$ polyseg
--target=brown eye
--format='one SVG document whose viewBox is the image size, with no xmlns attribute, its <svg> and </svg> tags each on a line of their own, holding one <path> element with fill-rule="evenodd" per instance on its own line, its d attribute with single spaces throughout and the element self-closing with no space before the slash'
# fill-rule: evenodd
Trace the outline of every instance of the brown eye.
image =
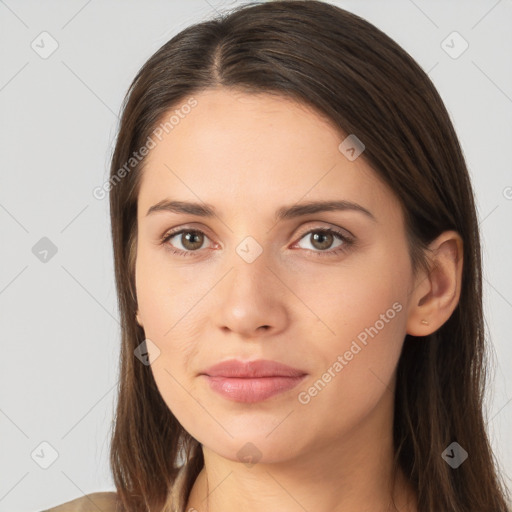
<svg viewBox="0 0 512 512">
<path fill-rule="evenodd" d="M 327 229 L 317 229 L 315 230 L 311 230 L 303 235 L 301 239 L 309 240 L 312 247 L 315 251 L 325 252 L 329 249 L 335 249 L 347 243 L 347 239 L 340 234 L 334 231 Z M 332 246 L 336 239 L 340 241 L 338 245 Z M 307 247 L 303 247 L 301 248 L 310 249 Z"/>
<path fill-rule="evenodd" d="M 202 248 L 204 242 L 207 237 L 203 232 L 196 230 L 187 230 L 186 229 L 172 233 L 165 237 L 163 241 L 179 252 L 193 252 Z M 178 242 L 171 243 L 171 239 L 176 239 Z"/>
</svg>

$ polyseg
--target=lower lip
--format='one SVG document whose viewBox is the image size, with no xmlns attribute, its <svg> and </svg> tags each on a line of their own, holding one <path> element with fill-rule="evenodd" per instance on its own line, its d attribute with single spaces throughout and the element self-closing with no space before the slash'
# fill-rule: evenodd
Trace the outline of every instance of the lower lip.
<svg viewBox="0 0 512 512">
<path fill-rule="evenodd" d="M 204 375 L 212 389 L 226 398 L 233 401 L 249 403 L 261 401 L 291 389 L 298 385 L 304 379 L 306 375 L 295 377 L 284 377 L 280 376 L 272 377 L 250 378 L 231 378 L 219 376 L 215 377 Z"/>
</svg>

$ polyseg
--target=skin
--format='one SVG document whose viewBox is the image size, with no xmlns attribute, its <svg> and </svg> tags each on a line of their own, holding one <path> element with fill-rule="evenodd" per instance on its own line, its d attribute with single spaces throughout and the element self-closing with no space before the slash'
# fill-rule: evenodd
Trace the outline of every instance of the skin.
<svg viewBox="0 0 512 512">
<path fill-rule="evenodd" d="M 459 299 L 462 264 L 462 243 L 457 233 L 446 231 L 430 245 L 435 271 L 413 273 L 400 202 L 361 157 L 351 162 L 337 147 L 347 136 L 310 108 L 281 97 L 216 88 L 193 95 L 199 103 L 151 151 L 146 161 L 138 202 L 138 230 L 136 276 L 139 323 L 160 352 L 151 365 L 159 391 L 169 408 L 188 432 L 203 445 L 205 464 L 194 485 L 186 508 L 214 512 L 283 510 L 289 512 L 325 512 L 417 510 L 416 495 L 401 472 L 393 486 L 391 479 L 393 404 L 396 369 L 405 334 L 424 336 L 436 330 L 449 318 Z M 229 401 L 211 390 L 199 373 L 215 363 L 231 358 L 276 360 L 309 373 L 298 387 L 258 403 L 247 404 Z M 298 393 L 309 390 L 364 331 L 398 302 L 402 309 L 306 404 L 299 402 Z M 355 210 L 322 212 L 276 222 L 273 218 L 278 207 L 317 200 L 344 200 L 354 202 L 371 212 L 373 219 Z M 150 207 L 165 199 L 210 203 L 219 211 L 213 218 L 166 211 L 145 215 Z M 311 229 L 338 228 L 353 235 L 355 242 L 338 255 L 331 252 L 344 243 L 336 237 L 315 243 Z M 180 234 L 165 244 L 190 253 L 187 257 L 173 254 L 159 242 L 170 229 L 183 227 L 203 230 L 195 246 Z M 263 251 L 251 264 L 238 255 L 236 247 L 249 235 L 255 239 Z M 259 458 L 253 466 L 242 462 L 237 452 L 249 442 L 257 448 Z M 210 492 L 207 502 L 206 476 Z"/>
</svg>

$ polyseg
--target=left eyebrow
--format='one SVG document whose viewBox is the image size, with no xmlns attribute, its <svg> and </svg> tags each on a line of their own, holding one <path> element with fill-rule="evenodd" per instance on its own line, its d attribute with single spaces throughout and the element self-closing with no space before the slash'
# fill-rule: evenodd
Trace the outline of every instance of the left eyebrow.
<svg viewBox="0 0 512 512">
<path fill-rule="evenodd" d="M 326 211 L 355 211 L 363 214 L 376 222 L 376 219 L 372 213 L 361 205 L 353 202 L 341 200 L 335 201 L 314 201 L 296 204 L 291 206 L 284 206 L 278 209 L 275 216 L 276 221 L 286 220 L 298 217 Z M 164 211 L 174 213 L 189 214 L 202 217 L 212 217 L 217 216 L 216 208 L 212 205 L 205 203 L 201 203 L 182 201 L 163 200 L 158 203 L 150 207 L 146 215 Z"/>
<path fill-rule="evenodd" d="M 284 220 L 325 211 L 354 211 L 362 213 L 376 222 L 376 219 L 372 213 L 361 205 L 353 202 L 342 200 L 336 201 L 313 201 L 280 208 L 276 213 L 276 220 Z"/>
</svg>

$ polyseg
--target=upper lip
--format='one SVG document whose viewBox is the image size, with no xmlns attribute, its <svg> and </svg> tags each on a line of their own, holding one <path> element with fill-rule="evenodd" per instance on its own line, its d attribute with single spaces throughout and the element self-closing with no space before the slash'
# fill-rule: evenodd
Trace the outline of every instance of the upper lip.
<svg viewBox="0 0 512 512">
<path fill-rule="evenodd" d="M 276 361 L 266 360 L 241 361 L 235 359 L 231 359 L 212 366 L 200 373 L 210 376 L 216 376 L 242 378 L 275 377 L 275 376 L 294 377 L 304 376 L 306 372 Z"/>
</svg>

